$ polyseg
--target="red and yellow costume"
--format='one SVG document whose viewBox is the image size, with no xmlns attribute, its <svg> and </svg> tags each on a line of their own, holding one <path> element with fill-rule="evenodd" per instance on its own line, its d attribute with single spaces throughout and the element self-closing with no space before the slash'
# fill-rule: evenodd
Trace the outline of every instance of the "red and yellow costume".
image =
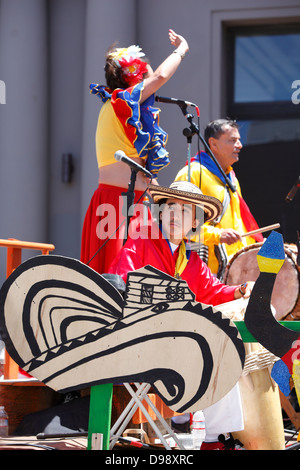
<svg viewBox="0 0 300 470">
<path fill-rule="evenodd" d="M 204 224 L 202 228 L 203 234 L 203 242 L 208 248 L 208 265 L 214 274 L 218 274 L 219 262 L 215 253 L 215 246 L 220 244 L 220 238 L 222 230 L 231 228 L 236 230 L 241 234 L 259 228 L 242 196 L 239 182 L 236 177 L 232 167 L 228 167 L 226 173 L 236 187 L 236 192 L 233 192 L 229 189 L 230 200 L 221 220 L 216 223 L 210 223 Z M 191 171 L 191 182 L 201 189 L 203 194 L 215 197 L 223 203 L 225 196 L 225 182 L 221 173 L 211 158 L 205 152 L 201 152 L 192 159 L 190 171 Z M 263 240 L 262 234 L 257 234 L 252 237 L 243 237 L 242 240 L 231 245 L 225 245 L 228 258 L 229 259 L 238 251 L 246 246 Z M 188 167 L 186 166 L 178 172 L 175 181 L 183 180 L 187 180 L 188 174 Z"/>
<path fill-rule="evenodd" d="M 146 169 L 155 177 L 159 171 L 169 164 L 168 154 L 164 147 L 167 141 L 167 134 L 159 127 L 159 110 L 153 107 L 154 95 L 150 96 L 146 101 L 140 103 L 143 87 L 143 81 L 126 89 L 117 89 L 113 91 L 105 87 L 94 84 L 90 84 L 90 91 L 101 99 L 103 103 L 99 116 L 96 133 L 96 154 L 99 168 L 116 163 L 114 156 L 116 151 L 123 150 L 129 158 L 140 158 L 144 160 Z M 125 217 L 122 213 L 122 192 L 126 192 L 128 181 L 124 181 L 123 187 L 105 184 L 100 184 L 94 193 L 87 211 L 82 232 L 81 253 L 81 261 L 88 264 L 99 273 L 105 273 L 116 255 L 123 245 L 125 226 Z M 141 215 L 136 212 L 131 219 L 132 230 L 140 223 Z M 143 192 L 135 191 L 135 202 L 142 202 Z"/>
<path fill-rule="evenodd" d="M 171 276 L 175 275 L 180 246 L 173 254 L 168 241 L 154 225 L 150 227 L 142 227 L 139 238 L 135 239 L 128 239 L 125 245 L 118 254 L 109 270 L 110 273 L 117 274 L 121 276 L 126 283 L 127 273 L 149 265 Z M 181 279 L 185 280 L 191 290 L 195 295 L 197 301 L 205 304 L 216 305 L 234 300 L 234 292 L 237 286 L 226 286 L 219 281 L 195 252 L 189 251 L 187 245 L 186 250 L 186 263 L 184 268 L 180 274 Z"/>
</svg>

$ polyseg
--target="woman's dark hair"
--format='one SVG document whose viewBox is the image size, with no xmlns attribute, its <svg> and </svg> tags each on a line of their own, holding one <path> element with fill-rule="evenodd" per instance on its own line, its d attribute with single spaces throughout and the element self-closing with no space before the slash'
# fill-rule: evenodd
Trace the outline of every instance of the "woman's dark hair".
<svg viewBox="0 0 300 470">
<path fill-rule="evenodd" d="M 105 72 L 105 77 L 107 86 L 112 90 L 119 88 L 125 89 L 128 88 L 128 83 L 123 79 L 122 72 L 122 68 L 119 67 L 109 55 L 116 50 L 116 43 L 114 43 L 107 52 L 106 57 L 106 63 L 104 68 Z M 143 57 L 143 61 L 149 64 L 148 58 Z"/>
<path fill-rule="evenodd" d="M 105 72 L 105 77 L 107 86 L 112 90 L 114 90 L 118 88 L 122 88 L 124 89 L 128 88 L 128 84 L 123 80 L 122 73 L 122 69 L 114 62 L 113 58 L 110 58 L 109 55 L 115 50 L 115 46 L 108 51 L 108 52 L 106 56 L 106 63 L 104 68 Z"/>
</svg>

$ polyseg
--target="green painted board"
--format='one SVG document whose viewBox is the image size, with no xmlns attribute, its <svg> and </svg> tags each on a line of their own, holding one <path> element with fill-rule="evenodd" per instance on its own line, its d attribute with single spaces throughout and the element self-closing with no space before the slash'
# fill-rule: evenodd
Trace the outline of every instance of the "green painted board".
<svg viewBox="0 0 300 470">
<path fill-rule="evenodd" d="M 103 384 L 99 385 L 91 386 L 90 397 L 89 428 L 88 431 L 88 442 L 87 449 L 91 451 L 92 441 L 92 434 L 99 433 L 103 435 L 103 439 L 102 450 L 109 450 L 110 433 L 111 421 L 112 401 L 113 393 L 113 384 Z"/>
<path fill-rule="evenodd" d="M 256 340 L 248 330 L 245 325 L 244 321 L 234 321 L 234 323 L 238 329 L 243 341 L 246 342 L 257 342 Z M 292 330 L 296 331 L 300 331 L 300 321 L 280 321 L 279 323 L 283 326 Z"/>
<path fill-rule="evenodd" d="M 111 384 L 91 386 L 89 423 L 88 442 L 88 450 L 92 449 L 91 448 L 92 433 L 99 433 L 103 434 L 103 450 L 109 450 L 110 431 L 113 389 L 113 385 Z M 244 321 L 234 321 L 234 322 L 244 342 L 257 342 L 256 340 L 248 330 L 245 325 Z M 289 329 L 296 331 L 300 331 L 300 321 L 284 321 L 279 323 Z"/>
</svg>

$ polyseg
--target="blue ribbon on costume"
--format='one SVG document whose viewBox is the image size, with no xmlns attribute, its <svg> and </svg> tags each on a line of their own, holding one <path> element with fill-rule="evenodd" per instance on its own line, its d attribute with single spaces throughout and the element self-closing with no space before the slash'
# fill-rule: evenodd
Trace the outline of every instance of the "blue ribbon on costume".
<svg viewBox="0 0 300 470">
<path fill-rule="evenodd" d="M 103 103 L 112 98 L 114 92 L 117 98 L 125 102 L 132 113 L 126 117 L 126 123 L 132 126 L 135 130 L 136 137 L 132 143 L 135 147 L 140 158 L 146 158 L 146 168 L 155 178 L 159 171 L 170 164 L 168 153 L 164 147 L 168 139 L 168 135 L 159 125 L 159 108 L 152 107 L 155 99 L 154 94 L 142 103 L 139 103 L 141 94 L 143 87 L 143 82 L 124 90 L 120 89 L 113 91 L 102 85 L 90 84 L 90 92 L 96 95 L 101 99 Z"/>
<path fill-rule="evenodd" d="M 224 184 L 225 185 L 227 184 L 223 174 L 212 159 L 206 152 L 202 151 L 201 150 L 199 155 L 199 151 L 192 159 L 192 161 L 195 161 L 206 167 L 209 171 L 219 178 Z M 227 176 L 232 182 L 232 177 L 230 172 Z"/>
</svg>

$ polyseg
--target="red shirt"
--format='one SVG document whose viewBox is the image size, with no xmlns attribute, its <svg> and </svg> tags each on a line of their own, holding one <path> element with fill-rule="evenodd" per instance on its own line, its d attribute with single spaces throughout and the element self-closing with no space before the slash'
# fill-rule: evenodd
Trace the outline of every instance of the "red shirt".
<svg viewBox="0 0 300 470">
<path fill-rule="evenodd" d="M 158 235 L 158 231 L 152 227 L 143 227 L 140 233 L 140 237 L 136 239 L 128 239 L 125 245 L 117 255 L 109 270 L 109 273 L 117 274 L 121 276 L 126 283 L 127 273 L 149 265 L 171 276 L 175 275 L 175 265 L 178 254 L 178 248 L 173 254 L 167 241 L 159 231 Z M 228 302 L 234 300 L 234 292 L 237 286 L 228 286 L 223 284 L 213 275 L 208 267 L 199 257 L 196 252 L 190 252 L 188 263 L 181 275 L 181 279 L 185 280 L 191 290 L 195 295 L 197 302 L 203 303 L 209 305 L 216 305 Z"/>
</svg>

